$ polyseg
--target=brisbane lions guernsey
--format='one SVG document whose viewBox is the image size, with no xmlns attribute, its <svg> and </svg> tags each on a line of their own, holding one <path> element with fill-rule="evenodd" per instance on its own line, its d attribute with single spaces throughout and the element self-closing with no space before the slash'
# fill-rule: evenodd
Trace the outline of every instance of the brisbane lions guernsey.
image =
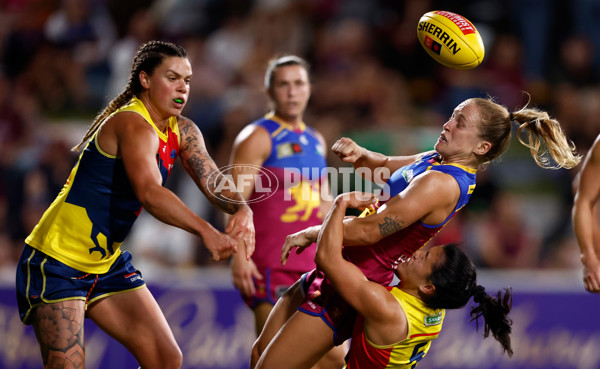
<svg viewBox="0 0 600 369">
<path fill-rule="evenodd" d="M 442 223 L 431 225 L 418 221 L 384 238 L 373 245 L 345 247 L 342 252 L 346 259 L 359 267 L 369 280 L 388 286 L 392 282 L 395 266 L 401 256 L 408 257 L 424 245 L 443 228 L 443 227 L 463 206 L 467 204 L 475 187 L 476 175 L 477 170 L 454 164 L 441 164 L 439 154 L 432 152 L 424 155 L 418 160 L 395 171 L 391 176 L 387 183 L 391 197 L 395 196 L 404 190 L 414 178 L 430 170 L 437 171 L 451 175 L 456 181 L 460 188 L 460 197 L 453 211 Z"/>
<path fill-rule="evenodd" d="M 299 129 L 295 129 L 290 125 L 280 120 L 271 113 L 252 123 L 264 128 L 271 136 L 271 153 L 263 164 L 260 175 L 256 178 L 254 191 L 248 200 L 249 205 L 254 213 L 256 248 L 252 258 L 259 269 L 283 269 L 291 271 L 306 271 L 314 268 L 315 245 L 310 247 L 300 254 L 292 253 L 285 267 L 280 265 L 280 251 L 286 236 L 311 226 L 321 224 L 323 216 L 320 211 L 321 195 L 321 180 L 327 180 L 325 152 L 315 130 L 302 123 Z"/>
<path fill-rule="evenodd" d="M 354 325 L 350 350 L 347 359 L 345 369 L 413 369 L 417 364 L 427 353 L 430 348 L 433 339 L 437 339 L 442 327 L 445 314 L 445 309 L 430 309 L 419 299 L 395 287 L 387 287 L 402 307 L 407 319 L 408 330 L 406 339 L 391 345 L 376 345 L 369 340 L 364 331 L 364 318 L 359 314 Z"/>
<path fill-rule="evenodd" d="M 81 154 L 61 192 L 47 210 L 25 242 L 32 247 L 39 250 L 71 267 L 88 273 L 99 274 L 106 273 L 120 254 L 120 246 L 143 208 L 137 199 L 131 186 L 121 158 L 106 153 L 98 146 L 97 131 Z M 164 184 L 172 168 L 179 151 L 180 135 L 176 116 L 170 118 L 165 132 L 160 131 L 155 125 L 143 103 L 134 97 L 129 103 L 111 114 L 128 111 L 140 114 L 154 129 L 159 139 L 159 149 L 156 155 L 157 162 Z"/>
</svg>

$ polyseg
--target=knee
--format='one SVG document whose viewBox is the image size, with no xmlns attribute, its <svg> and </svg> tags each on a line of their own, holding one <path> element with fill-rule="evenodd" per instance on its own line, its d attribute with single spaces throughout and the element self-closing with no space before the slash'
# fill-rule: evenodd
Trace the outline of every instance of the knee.
<svg viewBox="0 0 600 369">
<path fill-rule="evenodd" d="M 260 347 L 261 347 L 260 342 L 260 340 L 256 340 L 252 347 L 250 365 L 250 369 L 254 369 L 259 360 L 261 355 L 263 351 Z"/>
<path fill-rule="evenodd" d="M 349 347 L 347 342 L 341 345 L 333 347 L 326 355 L 322 357 L 318 363 L 312 368 L 314 369 L 337 368 L 342 368 L 345 364 L 345 357 L 347 353 Z"/>
<path fill-rule="evenodd" d="M 161 366 L 164 368 L 169 368 L 178 369 L 182 367 L 183 361 L 183 355 L 181 349 L 176 345 L 171 347 L 163 354 L 165 366 Z"/>
<path fill-rule="evenodd" d="M 183 361 L 183 355 L 180 349 L 177 345 L 170 345 L 167 347 L 161 347 L 157 349 L 154 353 L 153 357 L 147 356 L 142 359 L 145 364 L 140 363 L 142 369 L 160 369 L 178 369 L 182 367 Z"/>
</svg>

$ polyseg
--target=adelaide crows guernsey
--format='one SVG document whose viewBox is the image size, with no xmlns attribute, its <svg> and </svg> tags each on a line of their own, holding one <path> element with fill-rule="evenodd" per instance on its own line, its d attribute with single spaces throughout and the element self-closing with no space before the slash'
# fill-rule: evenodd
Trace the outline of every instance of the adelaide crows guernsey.
<svg viewBox="0 0 600 369">
<path fill-rule="evenodd" d="M 406 339 L 395 344 L 382 346 L 372 343 L 364 333 L 364 319 L 360 314 L 355 321 L 350 350 L 347 358 L 346 369 L 412 369 L 427 353 L 430 348 L 432 340 L 436 339 L 440 333 L 445 315 L 445 309 L 430 309 L 419 299 L 395 287 L 387 287 L 401 306 L 407 318 L 408 330 Z"/>
<path fill-rule="evenodd" d="M 325 153 L 316 131 L 302 123 L 299 129 L 295 129 L 272 114 L 268 114 L 263 118 L 252 123 L 265 129 L 271 136 L 271 153 L 263 164 L 261 172 L 248 203 L 254 214 L 256 248 L 252 258 L 258 268 L 282 269 L 280 262 L 280 251 L 286 236 L 311 226 L 321 224 L 323 216 L 320 212 L 321 193 L 321 180 L 327 180 Z M 306 271 L 314 268 L 315 247 L 311 246 L 299 255 L 292 253 L 284 269 L 290 271 Z"/>
<path fill-rule="evenodd" d="M 106 273 L 120 254 L 120 246 L 143 208 L 137 199 L 131 186 L 121 158 L 106 153 L 98 146 L 97 131 L 81 154 L 66 183 L 57 197 L 43 215 L 41 219 L 25 242 L 32 247 L 39 250 L 71 267 L 88 273 L 99 274 Z M 160 131 L 153 122 L 144 104 L 135 97 L 128 104 L 115 111 L 112 115 L 126 111 L 139 113 L 154 129 L 159 139 L 159 149 L 156 155 L 157 163 L 161 173 L 163 186 L 170 173 L 179 151 L 180 135 L 176 116 L 170 118 L 165 132 Z"/>
<path fill-rule="evenodd" d="M 437 171 L 451 175 L 456 181 L 460 188 L 460 197 L 452 213 L 440 224 L 431 225 L 418 221 L 384 238 L 373 245 L 356 247 L 347 247 L 343 248 L 343 254 L 346 259 L 359 267 L 369 280 L 388 286 L 392 282 L 395 265 L 401 257 L 408 257 L 424 245 L 443 228 L 443 227 L 463 206 L 467 204 L 475 187 L 476 175 L 477 170 L 454 164 L 441 164 L 439 154 L 432 152 L 424 155 L 418 160 L 395 171 L 387 182 L 391 197 L 395 196 L 404 190 L 414 178 L 430 170 Z"/>
</svg>

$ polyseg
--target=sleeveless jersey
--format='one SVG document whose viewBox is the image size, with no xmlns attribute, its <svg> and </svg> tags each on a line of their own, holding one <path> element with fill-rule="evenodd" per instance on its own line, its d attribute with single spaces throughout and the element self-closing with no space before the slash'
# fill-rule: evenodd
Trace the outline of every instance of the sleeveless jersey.
<svg viewBox="0 0 600 369">
<path fill-rule="evenodd" d="M 476 170 L 455 164 L 440 164 L 440 155 L 434 152 L 426 154 L 418 160 L 395 171 L 387 182 L 391 197 L 395 196 L 404 190 L 414 178 L 430 170 L 446 173 L 452 176 L 460 186 L 460 197 L 454 210 L 442 223 L 434 225 L 428 225 L 418 221 L 384 238 L 373 245 L 345 247 L 342 252 L 346 259 L 359 267 L 368 279 L 383 285 L 388 285 L 392 282 L 395 266 L 401 256 L 408 257 L 424 245 L 443 228 L 443 227 L 463 206 L 467 204 L 475 187 Z"/>
<path fill-rule="evenodd" d="M 73 268 L 89 273 L 98 274 L 106 273 L 120 254 L 120 247 L 142 209 L 141 203 L 137 199 L 131 186 L 121 158 L 103 152 L 99 146 L 96 132 L 81 154 L 66 183 L 57 197 L 43 215 L 41 219 L 25 242 L 33 247 Z M 128 104 L 115 111 L 112 115 L 127 111 L 139 113 L 154 128 L 159 139 L 159 149 L 156 156 L 164 184 L 172 168 L 179 151 L 180 135 L 176 117 L 170 117 L 165 134 L 156 127 L 143 103 L 135 97 Z"/>
<path fill-rule="evenodd" d="M 321 180 L 327 180 L 326 163 L 323 145 L 319 141 L 316 131 L 302 123 L 299 130 L 295 130 L 288 124 L 280 120 L 271 113 L 252 123 L 265 129 L 271 136 L 271 153 L 264 163 L 253 193 L 248 200 L 249 205 L 254 213 L 256 248 L 252 258 L 259 269 L 270 268 L 304 272 L 315 267 L 314 258 L 316 249 L 314 245 L 308 248 L 301 254 L 292 253 L 285 267 L 280 265 L 280 251 L 286 236 L 311 226 L 321 224 L 323 216 L 320 212 L 320 202 Z"/>
<path fill-rule="evenodd" d="M 364 319 L 360 314 L 356 320 L 352 336 L 351 345 L 345 369 L 412 369 L 427 353 L 430 348 L 432 340 L 436 339 L 441 331 L 445 313 L 445 309 L 431 309 L 425 306 L 421 300 L 395 287 L 387 287 L 402 307 L 407 319 L 408 325 L 407 338 L 393 345 L 380 346 L 373 343 L 365 336 L 364 327 Z"/>
</svg>

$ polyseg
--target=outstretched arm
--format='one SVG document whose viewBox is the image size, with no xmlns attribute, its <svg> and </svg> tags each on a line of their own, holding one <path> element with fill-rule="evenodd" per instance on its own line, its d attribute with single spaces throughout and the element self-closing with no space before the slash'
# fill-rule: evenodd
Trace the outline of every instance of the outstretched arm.
<svg viewBox="0 0 600 369">
<path fill-rule="evenodd" d="M 229 257 L 236 249 L 234 240 L 217 230 L 187 207 L 174 193 L 162 186 L 162 178 L 156 162 L 156 154 L 158 150 L 158 138 L 154 130 L 140 115 L 130 112 L 122 112 L 113 116 L 104 124 L 99 133 L 98 139 L 101 146 L 105 151 L 121 157 L 130 182 L 137 198 L 148 212 L 160 221 L 183 229 L 202 238 L 204 243 L 211 253 L 213 259 L 220 260 Z"/>
<path fill-rule="evenodd" d="M 333 284 L 341 296 L 365 318 L 365 330 L 369 339 L 376 343 L 383 344 L 388 344 L 404 338 L 407 330 L 406 319 L 399 304 L 386 288 L 368 280 L 359 268 L 342 258 L 343 220 L 347 207 L 358 208 L 374 202 L 374 197 L 370 194 L 353 192 L 338 196 L 324 223 L 318 238 L 315 262 Z"/>
<path fill-rule="evenodd" d="M 343 223 L 343 246 L 361 246 L 373 244 L 384 238 L 409 226 L 418 221 L 422 221 L 427 224 L 440 224 L 452 213 L 460 195 L 460 188 L 452 176 L 440 172 L 430 171 L 415 178 L 407 188 L 380 207 L 377 213 L 363 218 L 354 217 L 345 219 Z M 296 253 L 301 252 L 312 243 L 316 241 L 320 226 L 314 226 L 288 236 L 282 248 L 281 260 L 283 265 L 293 248 L 297 248 Z"/>
<path fill-rule="evenodd" d="M 575 196 L 572 214 L 574 230 L 581 253 L 581 258 L 583 266 L 583 279 L 586 290 L 596 293 L 600 293 L 600 250 L 598 244 L 598 221 L 595 216 L 597 208 L 596 205 L 600 196 L 600 134 L 593 145 L 586 157 L 579 175 L 579 181 Z"/>
<path fill-rule="evenodd" d="M 408 156 L 387 156 L 380 153 L 374 152 L 360 146 L 350 138 L 342 137 L 332 145 L 332 150 L 341 160 L 352 164 L 355 170 L 365 178 L 379 184 L 385 183 L 393 172 L 402 167 L 415 161 L 425 153 L 420 153 Z M 370 177 L 366 175 L 370 172 Z"/>
<path fill-rule="evenodd" d="M 190 119 L 179 117 L 179 127 L 181 135 L 181 142 L 180 157 L 185 169 L 205 196 L 216 206 L 223 211 L 232 215 L 225 231 L 236 239 L 244 242 L 246 255 L 249 259 L 254 250 L 254 229 L 252 212 L 241 195 L 237 190 L 234 183 L 219 170 L 207 151 L 203 137 L 198 127 Z"/>
</svg>

